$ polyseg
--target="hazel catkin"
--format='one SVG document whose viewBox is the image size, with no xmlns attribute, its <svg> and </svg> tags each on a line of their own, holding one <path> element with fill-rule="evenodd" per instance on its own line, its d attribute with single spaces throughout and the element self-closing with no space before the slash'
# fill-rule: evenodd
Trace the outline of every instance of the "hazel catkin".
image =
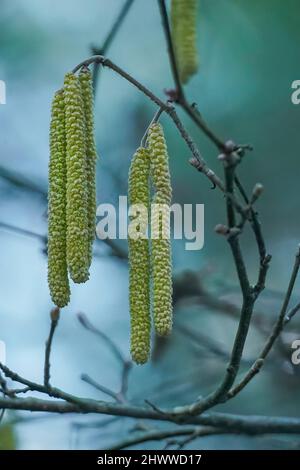
<svg viewBox="0 0 300 470">
<path fill-rule="evenodd" d="M 156 332 L 160 335 L 164 336 L 170 334 L 172 327 L 172 262 L 171 258 L 170 227 L 170 207 L 172 195 L 167 148 L 162 127 L 159 123 L 154 123 L 149 127 L 147 142 L 150 155 L 150 173 L 154 189 L 154 195 L 151 204 L 151 252 L 150 259 L 152 279 L 153 310 L 154 324 Z"/>
<path fill-rule="evenodd" d="M 51 297 L 54 303 L 59 307 L 63 307 L 68 304 L 70 297 L 70 291 L 67 268 L 66 253 L 66 181 L 67 177 L 66 162 L 65 118 L 64 113 L 64 97 L 62 91 L 55 94 L 52 104 L 52 108 L 50 130 L 50 151 L 49 174 L 48 209 L 48 281 Z"/>
<path fill-rule="evenodd" d="M 197 5 L 197 0 L 172 0 L 171 7 L 171 23 L 172 35 L 177 62 L 180 78 L 182 83 L 186 83 L 192 75 L 196 73 L 198 69 L 198 59 L 196 43 L 196 27 Z"/>
<path fill-rule="evenodd" d="M 144 148 L 139 148 L 134 155 L 130 166 L 128 191 L 130 208 L 133 208 L 135 204 L 137 208 L 144 209 L 139 212 L 137 220 L 140 222 L 134 227 L 137 229 L 135 234 L 129 231 L 128 245 L 129 249 L 129 296 L 131 320 L 131 354 L 134 361 L 139 364 L 143 364 L 148 360 L 150 349 L 150 330 L 151 326 L 150 313 L 150 276 L 149 243 L 147 236 L 149 204 L 150 204 L 149 183 L 150 160 L 148 151 Z M 133 218 L 131 215 L 131 222 Z"/>
<path fill-rule="evenodd" d="M 92 75 L 89 69 L 85 67 L 81 69 L 79 76 L 84 107 L 85 121 L 85 134 L 86 156 L 86 171 L 87 193 L 87 214 L 88 232 L 89 246 L 88 265 L 90 265 L 92 257 L 93 243 L 95 236 L 96 210 L 96 167 L 97 153 L 94 134 L 94 111 L 92 79 Z"/>
<path fill-rule="evenodd" d="M 85 115 L 80 83 L 78 77 L 72 73 L 65 74 L 64 89 L 65 111 L 66 146 L 67 148 L 67 207 L 66 211 L 67 227 L 67 262 L 70 275 L 74 282 L 79 283 L 85 282 L 89 277 L 89 236 L 87 212 L 87 192 L 86 169 Z"/>
</svg>

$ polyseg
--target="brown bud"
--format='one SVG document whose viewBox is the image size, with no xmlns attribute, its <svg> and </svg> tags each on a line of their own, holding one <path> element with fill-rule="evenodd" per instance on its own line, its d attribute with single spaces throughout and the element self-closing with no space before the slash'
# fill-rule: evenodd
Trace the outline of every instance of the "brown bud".
<svg viewBox="0 0 300 470">
<path fill-rule="evenodd" d="M 229 231 L 229 228 L 226 226 L 222 224 L 217 224 L 215 227 L 215 232 L 221 235 L 228 235 Z"/>
<path fill-rule="evenodd" d="M 50 317 L 52 322 L 56 321 L 56 323 L 59 319 L 60 313 L 60 308 L 56 307 L 55 307 L 51 310 L 50 315 Z"/>
<path fill-rule="evenodd" d="M 264 190 L 264 186 L 260 183 L 256 183 L 253 189 L 253 190 L 252 194 L 253 198 L 257 199 L 262 193 Z"/>
</svg>

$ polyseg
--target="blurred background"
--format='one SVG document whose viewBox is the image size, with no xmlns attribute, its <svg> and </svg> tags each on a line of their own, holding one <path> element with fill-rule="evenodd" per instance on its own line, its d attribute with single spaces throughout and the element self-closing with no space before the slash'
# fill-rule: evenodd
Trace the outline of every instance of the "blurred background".
<svg viewBox="0 0 300 470">
<path fill-rule="evenodd" d="M 35 381 L 42 381 L 44 345 L 49 329 L 49 313 L 52 306 L 47 284 L 47 259 L 45 253 L 47 228 L 46 207 L 50 105 L 53 94 L 62 85 L 64 74 L 91 54 L 91 44 L 100 48 L 125 0 L 43 0 L 2 0 L 0 18 L 0 79 L 7 83 L 6 105 L 0 105 L 0 247 L 1 259 L 0 282 L 0 339 L 6 342 L 8 367 Z M 254 151 L 246 155 L 239 173 L 249 192 L 257 181 L 263 183 L 265 191 L 257 206 L 262 222 L 268 249 L 273 256 L 266 289 L 257 304 L 242 369 L 246 369 L 256 355 L 277 313 L 288 281 L 300 233 L 298 191 L 300 171 L 299 160 L 299 133 L 300 107 L 291 103 L 291 82 L 299 78 L 300 4 L 298 0 L 199 0 L 198 30 L 199 72 L 186 87 L 187 99 L 196 103 L 211 127 L 223 138 L 253 145 Z M 153 360 L 143 367 L 134 366 L 129 374 L 128 398 L 143 405 L 145 398 L 161 406 L 185 404 L 212 390 L 222 376 L 233 339 L 239 313 L 240 296 L 232 259 L 225 239 L 214 233 L 215 224 L 225 222 L 224 200 L 217 190 L 212 191 L 208 181 L 187 164 L 189 152 L 170 119 L 162 116 L 168 145 L 174 195 L 173 202 L 205 204 L 205 243 L 202 251 L 185 251 L 184 241 L 174 241 L 173 249 L 176 303 L 174 332 L 168 341 L 153 340 Z M 109 399 L 79 378 L 82 372 L 115 391 L 120 387 L 121 365 L 103 339 L 84 329 L 76 315 L 81 312 L 119 347 L 125 358 L 129 355 L 128 269 L 126 257 L 127 242 L 116 240 L 117 251 L 100 241 L 96 241 L 90 281 L 84 285 L 73 285 L 70 305 L 62 311 L 52 353 L 52 384 L 77 395 Z M 100 159 L 98 163 L 98 202 L 116 203 L 127 191 L 127 177 L 130 160 L 155 112 L 155 106 L 133 87 L 109 70 L 100 71 L 95 104 L 96 137 Z M 109 422 L 102 416 L 40 416 L 21 413 L 6 413 L 0 428 L 0 449 L 105 449 L 128 434 L 135 424 L 132 419 L 116 419 Z M 107 55 L 162 98 L 164 90 L 173 86 L 157 2 L 153 0 L 135 0 Z M 300 324 L 296 317 L 264 370 L 239 396 L 217 410 L 239 413 L 296 416 L 299 411 L 300 366 L 292 367 L 290 357 L 292 340 L 300 337 Z M 261 448 L 295 448 L 298 444 L 294 437 L 259 437 L 222 436 L 203 438 L 190 444 L 190 448 L 214 449 Z M 220 172 L 216 149 L 179 108 L 179 114 L 210 166 Z M 248 228 L 243 237 L 243 245 L 251 279 L 255 281 L 258 263 L 257 249 Z M 163 442 L 141 444 L 138 448 L 161 449 Z"/>
</svg>

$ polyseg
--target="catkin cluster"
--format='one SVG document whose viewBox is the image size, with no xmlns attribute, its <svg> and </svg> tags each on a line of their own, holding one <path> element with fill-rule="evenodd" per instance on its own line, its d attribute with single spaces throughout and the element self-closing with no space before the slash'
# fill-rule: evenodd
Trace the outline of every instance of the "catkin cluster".
<svg viewBox="0 0 300 470">
<path fill-rule="evenodd" d="M 48 217 L 48 281 L 53 302 L 59 307 L 63 307 L 69 302 L 70 296 L 69 280 L 68 279 L 66 255 L 66 183 L 67 179 L 66 158 L 65 122 L 64 107 L 64 98 L 62 92 L 57 92 L 54 97 L 52 105 L 52 110 L 50 132 L 50 149 L 49 178 Z"/>
<path fill-rule="evenodd" d="M 171 7 L 171 23 L 172 35 L 179 72 L 182 83 L 186 83 L 192 75 L 196 73 L 198 69 L 198 60 L 196 42 L 196 26 L 197 4 L 197 0 L 172 0 Z"/>
<path fill-rule="evenodd" d="M 172 276 L 171 249 L 169 231 L 169 211 L 172 193 L 171 188 L 167 149 L 161 125 L 153 122 L 148 131 L 147 148 L 138 148 L 132 160 L 129 175 L 129 200 L 131 211 L 136 215 L 135 207 L 138 207 L 138 227 L 134 226 L 134 234 L 129 229 L 129 250 L 130 272 L 129 279 L 130 287 L 129 292 L 131 320 L 131 352 L 133 360 L 138 363 L 145 363 L 149 357 L 151 320 L 150 307 L 152 303 L 154 325 L 156 333 L 160 335 L 166 335 L 170 333 L 172 326 Z M 148 224 L 148 216 L 151 212 L 151 244 L 147 236 Z M 150 212 L 150 180 L 154 188 Z"/>
<path fill-rule="evenodd" d="M 149 176 L 150 168 L 150 156 L 148 150 L 144 148 L 139 148 L 134 155 L 131 164 L 129 174 L 129 189 L 128 193 L 131 210 L 130 221 L 132 222 L 138 214 L 138 221 L 133 227 L 136 233 L 130 232 L 128 241 L 130 273 L 129 282 L 129 296 L 131 316 L 131 354 L 134 361 L 139 364 L 145 363 L 148 359 L 150 350 L 150 330 L 151 326 L 150 313 L 150 266 L 149 245 L 147 237 L 148 221 L 148 216 L 150 205 Z"/>
<path fill-rule="evenodd" d="M 94 136 L 92 78 L 89 69 L 83 69 L 78 77 L 72 73 L 66 73 L 63 90 L 56 94 L 53 101 L 50 131 L 49 197 L 48 214 L 49 218 L 48 239 L 48 278 L 51 297 L 55 304 L 60 307 L 67 305 L 70 295 L 68 276 L 68 271 L 72 280 L 77 283 L 85 282 L 89 277 L 89 272 L 95 228 L 96 196 L 95 182 L 96 152 Z"/>
<path fill-rule="evenodd" d="M 172 272 L 169 212 L 172 195 L 167 148 L 162 128 L 159 123 L 155 123 L 150 126 L 148 134 L 148 148 L 150 153 L 151 165 L 151 177 L 154 188 L 154 195 L 152 199 L 151 240 L 151 265 L 152 279 L 153 301 L 153 313 L 155 330 L 160 335 L 167 335 L 171 332 L 172 324 Z"/>
</svg>

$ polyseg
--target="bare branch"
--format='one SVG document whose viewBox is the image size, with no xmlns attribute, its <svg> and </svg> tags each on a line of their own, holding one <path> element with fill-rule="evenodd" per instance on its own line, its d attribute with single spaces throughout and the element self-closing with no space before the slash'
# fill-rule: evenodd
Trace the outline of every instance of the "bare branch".
<svg viewBox="0 0 300 470">
<path fill-rule="evenodd" d="M 119 31 L 119 30 L 122 25 L 124 20 L 132 5 L 134 0 L 126 0 L 116 18 L 101 47 L 97 47 L 93 46 L 91 48 L 92 53 L 96 55 L 105 55 Z M 99 75 L 100 68 L 98 63 L 95 62 L 93 72 L 93 82 L 94 94 L 96 94 L 97 86 Z"/>
<path fill-rule="evenodd" d="M 50 330 L 48 338 L 46 342 L 45 354 L 44 369 L 44 386 L 47 388 L 51 388 L 50 383 L 50 358 L 52 343 L 55 331 L 59 321 L 60 311 L 59 307 L 55 307 L 51 312 L 50 316 L 51 320 L 51 323 Z"/>
<path fill-rule="evenodd" d="M 238 394 L 252 379 L 260 370 L 263 365 L 265 360 L 281 332 L 284 327 L 297 312 L 300 308 L 300 303 L 298 304 L 286 315 L 287 310 L 294 287 L 296 279 L 298 275 L 300 263 L 300 246 L 296 255 L 294 264 L 286 295 L 285 296 L 278 318 L 258 358 L 243 378 L 234 388 L 230 390 L 227 396 L 228 398 L 232 398 Z"/>
<path fill-rule="evenodd" d="M 65 414 L 70 413 L 84 414 L 88 411 L 91 413 L 144 419 L 148 419 L 158 421 L 171 421 L 171 410 L 164 414 L 158 413 L 151 409 L 137 406 L 103 402 L 94 400 L 88 400 L 90 407 L 82 407 L 78 404 L 67 402 L 60 400 L 42 400 L 37 398 L 29 397 L 27 398 L 0 398 L 0 408 L 6 409 L 25 410 L 35 412 L 45 412 Z M 190 424 L 218 427 L 217 428 L 228 428 L 233 433 L 238 432 L 248 434 L 300 434 L 300 418 L 282 417 L 258 416 L 253 415 L 248 416 L 220 413 L 211 413 L 195 417 L 190 418 Z M 76 398 L 80 401 L 83 399 Z"/>
<path fill-rule="evenodd" d="M 82 326 L 89 331 L 90 331 L 95 334 L 102 339 L 113 353 L 114 355 L 121 364 L 124 365 L 127 361 L 123 355 L 123 354 L 116 344 L 103 332 L 94 326 L 87 317 L 84 313 L 78 313 L 77 317 Z"/>
<path fill-rule="evenodd" d="M 0 228 L 16 233 L 26 236 L 36 239 L 40 241 L 45 245 L 47 242 L 47 238 L 45 235 L 39 234 L 30 230 L 24 229 L 22 228 L 9 223 L 1 222 L 0 223 Z"/>
<path fill-rule="evenodd" d="M 159 4 L 160 12 L 167 45 L 170 64 L 172 73 L 176 88 L 175 97 L 175 102 L 177 102 L 197 125 L 218 148 L 218 149 L 222 151 L 226 151 L 226 146 L 224 142 L 220 139 L 214 133 L 207 125 L 202 118 L 195 105 L 190 105 L 186 100 L 182 85 L 180 81 L 176 60 L 174 48 L 172 40 L 165 0 L 158 0 Z"/>
<path fill-rule="evenodd" d="M 82 374 L 81 376 L 81 380 L 87 383 L 97 390 L 109 396 L 118 402 L 122 402 L 121 401 L 118 396 L 118 394 L 104 386 L 100 384 L 93 379 L 87 374 Z"/>
<path fill-rule="evenodd" d="M 161 441 L 168 438 L 176 436 L 182 436 L 186 435 L 193 436 L 193 438 L 225 433 L 220 430 L 213 428 L 200 428 L 188 426 L 184 427 L 178 427 L 170 429 L 166 429 L 152 430 L 128 437 L 118 442 L 109 448 L 108 450 L 119 450 L 131 447 L 138 444 L 145 442 L 152 441 Z"/>
<path fill-rule="evenodd" d="M 165 0 L 158 0 L 162 23 L 165 35 L 168 51 L 169 60 L 172 73 L 176 88 L 175 92 L 176 100 L 174 101 L 179 101 L 184 97 L 184 93 L 179 74 L 172 38 L 169 24 L 167 11 L 166 7 Z"/>
<path fill-rule="evenodd" d="M 212 182 L 214 186 L 218 186 L 223 192 L 224 188 L 223 181 L 210 169 L 190 136 L 184 127 L 176 112 L 174 107 L 170 104 L 164 102 L 151 91 L 133 77 L 110 60 L 102 56 L 95 55 L 83 61 L 74 68 L 72 73 L 76 73 L 81 67 L 88 66 L 93 63 L 98 63 L 109 68 L 133 85 L 158 106 L 166 112 L 170 116 L 194 157 L 199 162 L 198 169 Z"/>
<path fill-rule="evenodd" d="M 10 170 L 0 165 L 0 177 L 19 189 L 28 191 L 38 195 L 45 199 L 47 198 L 47 192 L 27 178 L 15 171 Z"/>
</svg>

